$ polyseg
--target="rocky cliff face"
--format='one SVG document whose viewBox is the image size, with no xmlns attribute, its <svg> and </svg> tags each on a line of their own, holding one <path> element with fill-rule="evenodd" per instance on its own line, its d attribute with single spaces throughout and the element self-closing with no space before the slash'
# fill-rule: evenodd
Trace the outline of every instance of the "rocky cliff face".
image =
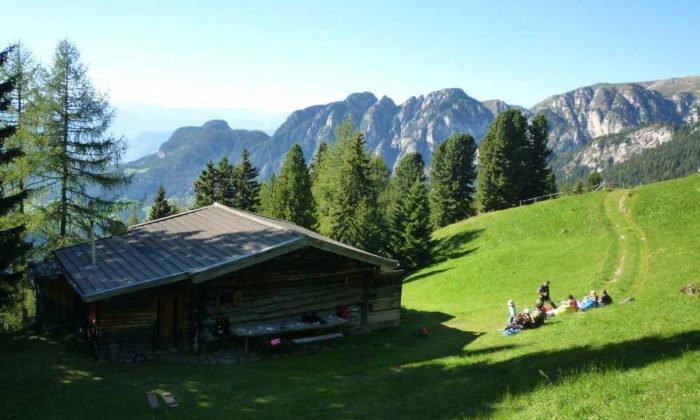
<svg viewBox="0 0 700 420">
<path fill-rule="evenodd" d="M 595 139 L 578 151 L 573 153 L 563 169 L 566 174 L 570 174 L 582 168 L 589 170 L 601 171 L 613 165 L 621 163 L 636 155 L 642 154 L 645 150 L 657 147 L 672 140 L 674 132 L 674 126 L 662 124 L 655 124 L 637 129 L 627 130 L 621 133 L 600 137 Z"/>
<path fill-rule="evenodd" d="M 668 82 L 664 81 L 624 84 L 601 84 L 580 88 L 573 91 L 551 97 L 533 107 L 532 112 L 546 115 L 550 123 L 550 144 L 555 152 L 577 151 L 593 139 L 602 136 L 619 133 L 627 129 L 640 127 L 656 123 L 694 123 L 700 119 L 700 97 L 698 93 L 700 85 L 700 76 L 697 80 Z M 684 92 L 678 89 L 688 89 Z"/>
<path fill-rule="evenodd" d="M 468 132 L 478 140 L 482 138 L 495 114 L 511 106 L 501 101 L 489 101 L 489 107 L 470 97 L 460 89 L 444 89 L 409 99 L 401 105 L 396 105 L 388 96 L 378 99 L 370 93 L 351 94 L 346 100 L 322 106 L 316 106 L 294 112 L 273 135 L 273 143 L 285 151 L 294 143 L 299 143 L 308 159 L 312 156 L 319 142 L 332 140 L 336 129 L 349 115 L 356 127 L 364 133 L 371 152 L 382 154 L 391 168 L 400 157 L 409 152 L 418 151 L 422 153 L 429 164 L 435 146 L 455 132 Z M 277 167 L 283 155 L 272 166 Z"/>
</svg>

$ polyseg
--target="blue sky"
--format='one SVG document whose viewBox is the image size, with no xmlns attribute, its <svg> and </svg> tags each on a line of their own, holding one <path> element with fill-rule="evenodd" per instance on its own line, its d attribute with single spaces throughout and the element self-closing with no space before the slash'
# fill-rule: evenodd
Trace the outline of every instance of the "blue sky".
<svg viewBox="0 0 700 420">
<path fill-rule="evenodd" d="M 0 42 L 21 39 L 41 61 L 48 62 L 58 40 L 66 37 L 78 45 L 96 86 L 109 93 L 113 104 L 143 104 L 190 108 L 231 108 L 277 113 L 344 98 L 351 92 L 366 91 L 389 96 L 399 103 L 411 96 L 449 87 L 459 87 L 479 100 L 496 98 L 529 107 L 548 96 L 597 82 L 641 81 L 700 73 L 700 1 L 378 1 L 128 1 L 22 1 L 2 5 L 4 20 L 0 29 Z"/>
</svg>

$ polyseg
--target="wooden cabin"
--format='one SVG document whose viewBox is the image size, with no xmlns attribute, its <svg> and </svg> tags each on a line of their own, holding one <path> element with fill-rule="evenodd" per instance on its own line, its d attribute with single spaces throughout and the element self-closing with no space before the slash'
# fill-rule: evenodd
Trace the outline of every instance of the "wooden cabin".
<svg viewBox="0 0 700 420">
<path fill-rule="evenodd" d="M 323 329 L 338 325 L 344 333 L 354 334 L 398 325 L 400 316 L 402 272 L 395 270 L 397 262 L 344 244 L 293 224 L 216 204 L 211 206 L 130 227 L 127 233 L 57 250 L 53 260 L 44 264 L 44 270 L 35 270 L 40 320 L 45 326 L 73 322 L 84 328 L 99 358 L 106 360 L 125 360 L 141 354 L 147 356 L 159 351 L 201 350 L 214 341 L 235 337 L 246 340 L 250 337 L 321 334 Z"/>
</svg>

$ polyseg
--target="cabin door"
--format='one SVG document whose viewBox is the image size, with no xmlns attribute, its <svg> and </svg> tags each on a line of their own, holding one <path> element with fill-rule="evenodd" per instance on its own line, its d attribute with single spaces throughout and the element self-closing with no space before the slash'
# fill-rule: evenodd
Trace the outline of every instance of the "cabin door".
<svg viewBox="0 0 700 420">
<path fill-rule="evenodd" d="M 167 350 L 178 347 L 179 342 L 178 331 L 179 315 L 179 299 L 175 296 L 159 296 L 157 299 L 156 346 L 159 350 Z"/>
</svg>

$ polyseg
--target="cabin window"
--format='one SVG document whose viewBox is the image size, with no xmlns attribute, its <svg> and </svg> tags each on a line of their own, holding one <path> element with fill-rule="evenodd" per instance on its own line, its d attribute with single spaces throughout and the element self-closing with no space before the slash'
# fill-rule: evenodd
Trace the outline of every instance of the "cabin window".
<svg viewBox="0 0 700 420">
<path fill-rule="evenodd" d="M 217 310 L 224 310 L 235 307 L 241 303 L 242 299 L 242 293 L 239 291 L 225 291 L 217 294 L 217 300 L 216 304 Z"/>
</svg>

